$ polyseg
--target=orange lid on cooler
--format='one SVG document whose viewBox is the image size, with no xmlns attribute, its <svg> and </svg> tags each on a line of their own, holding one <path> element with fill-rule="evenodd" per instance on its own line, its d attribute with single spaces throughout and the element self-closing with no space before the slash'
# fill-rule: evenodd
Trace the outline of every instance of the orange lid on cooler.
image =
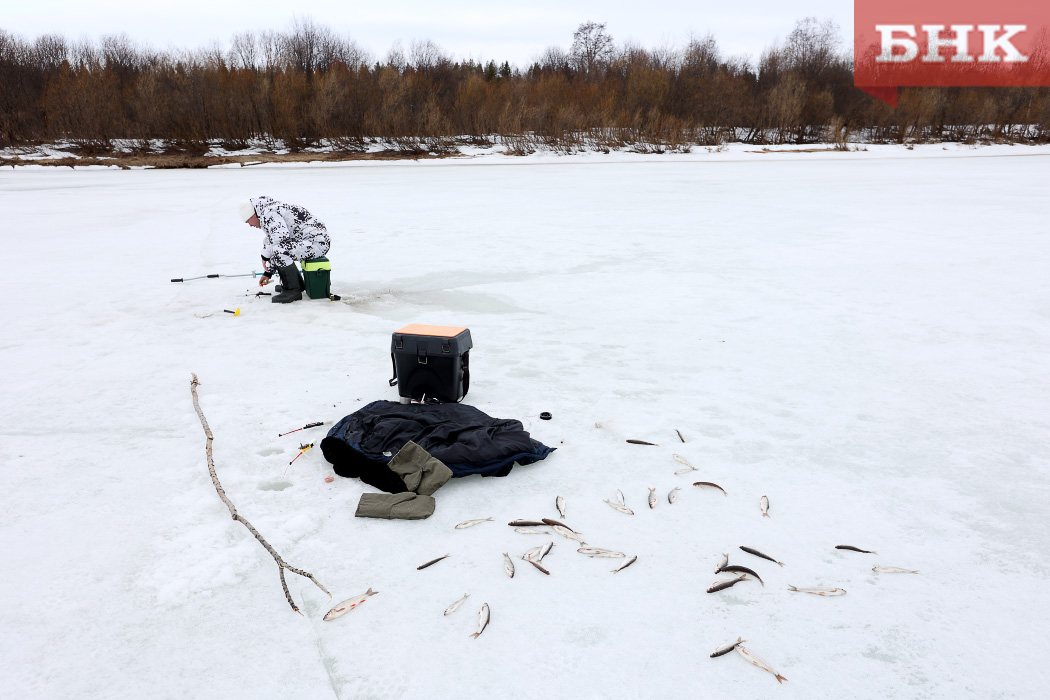
<svg viewBox="0 0 1050 700">
<path fill-rule="evenodd" d="M 399 334 L 428 336 L 437 337 L 454 337 L 466 331 L 467 327 L 460 327 L 442 326 L 419 324 L 410 324 L 395 332 Z"/>
</svg>

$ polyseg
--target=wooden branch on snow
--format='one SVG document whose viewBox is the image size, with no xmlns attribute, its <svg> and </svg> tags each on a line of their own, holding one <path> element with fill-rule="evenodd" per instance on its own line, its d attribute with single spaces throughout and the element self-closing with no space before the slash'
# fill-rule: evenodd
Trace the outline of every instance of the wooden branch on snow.
<svg viewBox="0 0 1050 700">
<path fill-rule="evenodd" d="M 270 554 L 278 564 L 280 579 L 284 593 L 289 604 L 295 612 L 302 614 L 294 602 L 289 592 L 284 573 L 285 569 L 309 579 L 331 598 L 331 594 L 312 574 L 287 564 L 277 552 L 245 518 L 238 514 L 234 505 L 227 496 L 217 477 L 214 464 L 212 448 L 213 436 L 203 413 L 200 407 L 196 388 L 200 383 L 195 373 L 192 373 L 191 390 L 194 407 L 198 415 L 207 438 L 206 445 L 206 451 L 209 471 L 212 482 L 220 498 L 229 510 L 233 519 L 243 524 Z"/>
</svg>

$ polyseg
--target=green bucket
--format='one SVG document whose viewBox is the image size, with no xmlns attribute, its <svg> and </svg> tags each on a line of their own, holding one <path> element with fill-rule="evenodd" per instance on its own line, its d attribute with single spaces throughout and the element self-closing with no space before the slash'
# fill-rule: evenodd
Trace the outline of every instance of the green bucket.
<svg viewBox="0 0 1050 700">
<path fill-rule="evenodd" d="M 329 298 L 330 294 L 330 275 L 331 265 L 327 257 L 322 256 L 302 261 L 302 268 L 305 284 L 305 291 L 311 299 Z"/>
</svg>

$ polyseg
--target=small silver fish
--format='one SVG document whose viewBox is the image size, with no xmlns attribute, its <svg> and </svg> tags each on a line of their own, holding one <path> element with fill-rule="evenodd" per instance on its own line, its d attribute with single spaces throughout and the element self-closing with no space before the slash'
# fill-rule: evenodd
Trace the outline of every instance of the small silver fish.
<svg viewBox="0 0 1050 700">
<path fill-rule="evenodd" d="M 504 567 L 505 571 L 510 578 L 513 578 L 515 571 L 513 563 L 510 558 L 508 553 L 504 552 Z"/>
<path fill-rule="evenodd" d="M 778 673 L 766 662 L 749 650 L 739 644 L 736 648 L 737 652 L 750 663 L 774 675 L 778 681 L 779 684 L 788 679 L 782 676 Z"/>
<path fill-rule="evenodd" d="M 694 482 L 693 485 L 699 487 L 711 487 L 716 488 L 723 492 L 723 494 L 727 496 L 727 492 L 720 486 L 712 482 Z"/>
<path fill-rule="evenodd" d="M 776 560 L 768 555 L 761 552 L 755 549 L 749 547 L 743 546 L 738 547 L 743 551 L 775 563 L 782 567 L 785 565 L 783 563 Z"/>
<path fill-rule="evenodd" d="M 535 557 L 538 557 L 543 548 L 543 545 L 541 545 L 531 549 L 527 551 L 522 555 L 521 559 L 526 561 L 531 560 Z"/>
<path fill-rule="evenodd" d="M 576 531 L 572 528 L 561 522 L 556 520 L 544 518 L 542 519 L 544 524 L 552 526 L 560 526 L 574 532 Z"/>
<path fill-rule="evenodd" d="M 562 536 L 576 541 L 582 544 L 585 544 L 578 533 L 574 532 L 566 527 L 558 525 L 552 527 L 553 531 Z"/>
<path fill-rule="evenodd" d="M 369 597 L 378 593 L 369 588 L 367 592 L 358 596 L 345 600 L 335 606 L 324 615 L 323 620 L 329 621 L 340 617 L 356 607 L 363 602 Z"/>
<path fill-rule="evenodd" d="M 650 487 L 649 490 L 650 492 L 648 498 L 648 502 L 650 509 L 654 509 L 657 502 L 656 492 L 655 488 Z"/>
<path fill-rule="evenodd" d="M 682 489 L 679 487 L 675 487 L 669 492 L 667 497 L 669 504 L 673 504 L 677 497 L 677 492 Z"/>
<path fill-rule="evenodd" d="M 519 527 L 515 528 L 515 532 L 521 534 L 534 534 L 547 535 L 551 534 L 549 530 L 534 528 Z"/>
<path fill-rule="evenodd" d="M 529 558 L 527 561 L 537 569 L 541 572 L 549 576 L 551 573 L 538 562 Z"/>
<path fill-rule="evenodd" d="M 847 545 L 839 545 L 834 547 L 835 549 L 844 550 L 848 550 L 857 552 L 862 553 L 868 553 L 877 554 L 877 552 L 868 550 L 864 550 L 853 546 Z"/>
<path fill-rule="evenodd" d="M 846 590 L 839 588 L 813 587 L 811 588 L 798 588 L 789 584 L 789 591 L 808 593 L 823 596 L 838 596 L 846 594 Z"/>
<path fill-rule="evenodd" d="M 612 573 L 617 573 L 625 569 L 630 566 L 637 561 L 638 556 L 634 555 L 625 561 L 621 566 L 616 569 L 612 570 Z"/>
<path fill-rule="evenodd" d="M 769 508 L 769 501 L 768 497 L 764 495 L 760 500 L 760 509 L 764 517 L 770 517 L 768 512 Z"/>
<path fill-rule="evenodd" d="M 559 513 L 562 518 L 566 518 L 566 503 L 564 498 L 559 495 L 556 499 L 556 506 Z"/>
<path fill-rule="evenodd" d="M 617 499 L 621 505 L 626 505 L 624 497 L 622 492 L 618 489 L 616 492 Z"/>
<path fill-rule="evenodd" d="M 459 523 L 455 527 L 455 529 L 463 529 L 474 526 L 483 522 L 493 521 L 492 517 L 487 518 L 470 520 Z"/>
<path fill-rule="evenodd" d="M 685 443 L 686 441 L 683 435 L 680 430 L 676 429 L 675 429 L 677 434 L 680 439 L 682 443 Z"/>
<path fill-rule="evenodd" d="M 630 515 L 634 515 L 634 512 L 629 508 L 624 505 L 618 504 L 608 500 L 604 500 L 609 505 L 614 509 L 620 512 Z"/>
<path fill-rule="evenodd" d="M 417 570 L 421 570 L 426 568 L 442 560 L 451 556 L 452 555 L 448 554 L 429 561 L 417 567 Z"/>
<path fill-rule="evenodd" d="M 444 615 L 447 616 L 457 611 L 463 604 L 469 596 L 469 594 L 465 594 L 463 597 L 452 604 L 445 610 Z"/>
<path fill-rule="evenodd" d="M 685 458 L 677 454 L 672 454 L 673 458 L 677 461 L 685 466 L 691 468 L 688 470 L 684 470 L 686 471 L 693 470 L 697 469 Z"/>
<path fill-rule="evenodd" d="M 522 520 L 514 520 L 508 523 L 509 526 L 516 527 L 532 527 L 543 526 L 547 523 L 541 521 L 527 520 Z"/>
<path fill-rule="evenodd" d="M 590 557 L 615 558 L 622 558 L 626 556 L 624 553 L 618 552 L 611 550 L 601 548 L 589 547 L 582 547 L 577 550 L 580 553 Z"/>
<path fill-rule="evenodd" d="M 727 554 L 723 554 L 723 557 L 720 563 L 713 573 L 717 574 L 723 571 L 724 567 L 728 565 L 729 558 Z"/>
<path fill-rule="evenodd" d="M 706 592 L 711 593 L 717 592 L 731 587 L 741 582 L 749 580 L 746 574 L 742 574 L 740 577 L 733 579 L 727 579 L 716 582 L 709 587 Z"/>
<path fill-rule="evenodd" d="M 871 571 L 878 573 L 908 573 L 917 574 L 920 572 L 916 570 L 910 570 L 893 566 L 874 566 Z"/>
<path fill-rule="evenodd" d="M 636 439 L 627 439 L 626 442 L 630 444 L 642 445 L 653 446 L 658 446 L 656 443 L 652 443 L 647 441 Z"/>
<path fill-rule="evenodd" d="M 687 468 L 680 469 L 675 472 L 675 475 L 680 475 L 688 473 L 692 471 L 700 471 L 694 467 L 689 467 Z"/>
<path fill-rule="evenodd" d="M 490 609 L 488 604 L 484 603 L 479 612 L 478 631 L 470 636 L 475 639 L 486 629 L 490 621 Z"/>
<path fill-rule="evenodd" d="M 536 560 L 540 561 L 550 552 L 554 545 L 554 541 L 550 541 L 542 547 L 540 552 Z"/>
<path fill-rule="evenodd" d="M 727 654 L 738 646 L 746 641 L 739 637 L 737 641 L 721 647 L 717 648 L 714 652 L 710 654 L 710 658 L 715 658 Z"/>
</svg>

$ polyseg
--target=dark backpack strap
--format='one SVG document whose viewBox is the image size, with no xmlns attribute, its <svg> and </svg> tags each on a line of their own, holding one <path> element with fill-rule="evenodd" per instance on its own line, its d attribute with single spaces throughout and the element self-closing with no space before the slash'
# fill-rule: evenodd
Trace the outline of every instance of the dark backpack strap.
<svg viewBox="0 0 1050 700">
<path fill-rule="evenodd" d="M 459 401 L 462 401 L 465 397 L 469 389 L 469 382 L 470 378 L 469 367 L 469 351 L 463 354 L 461 359 L 463 379 L 463 394 Z"/>
<path fill-rule="evenodd" d="M 393 377 L 389 380 L 389 384 L 391 387 L 396 386 L 398 382 L 397 375 L 396 361 L 393 353 L 391 353 L 392 366 L 393 370 Z"/>
</svg>

